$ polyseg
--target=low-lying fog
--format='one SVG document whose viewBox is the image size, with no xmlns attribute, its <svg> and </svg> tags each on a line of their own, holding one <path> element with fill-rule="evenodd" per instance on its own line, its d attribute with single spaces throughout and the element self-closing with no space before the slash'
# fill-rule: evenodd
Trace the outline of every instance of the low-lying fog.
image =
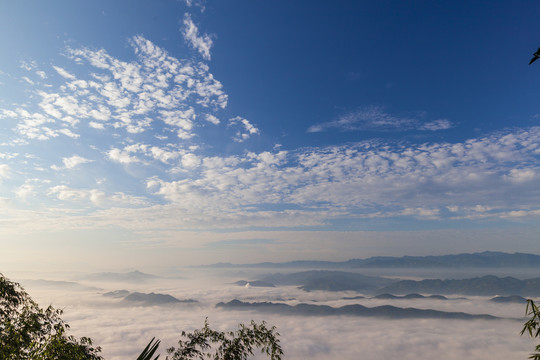
<svg viewBox="0 0 540 360">
<path fill-rule="evenodd" d="M 441 360 L 460 359 L 493 360 L 526 359 L 534 347 L 534 341 L 520 335 L 526 305 L 517 303 L 496 303 L 489 301 L 490 297 L 454 295 L 445 295 L 449 300 L 428 299 L 374 299 L 373 295 L 354 292 L 304 291 L 294 286 L 260 287 L 235 285 L 238 280 L 253 280 L 262 273 L 285 272 L 281 270 L 230 269 L 225 271 L 217 269 L 186 269 L 171 276 L 139 282 L 98 281 L 82 274 L 63 275 L 53 274 L 4 273 L 11 280 L 20 282 L 35 300 L 43 307 L 50 305 L 64 309 L 64 318 L 71 326 L 72 333 L 77 336 L 90 336 L 103 350 L 102 355 L 109 360 L 134 359 L 153 336 L 162 339 L 161 352 L 165 357 L 165 348 L 176 345 L 182 330 L 190 331 L 203 325 L 206 317 L 212 327 L 221 330 L 234 330 L 239 323 L 248 323 L 252 320 L 266 322 L 277 327 L 285 354 L 285 359 L 374 359 L 437 359 Z M 474 314 L 489 314 L 503 318 L 498 320 L 396 319 L 348 316 L 289 316 L 272 313 L 259 313 L 251 311 L 227 310 L 214 307 L 218 302 L 227 302 L 234 299 L 252 302 L 272 301 L 290 304 L 306 303 L 336 307 L 352 304 L 359 304 L 369 307 L 388 305 Z M 167 305 L 143 306 L 102 295 L 108 292 L 124 289 L 133 292 L 169 294 L 180 300 L 194 299 L 196 303 L 179 303 Z M 403 278 L 449 278 L 441 273 L 413 271 L 401 274 Z M 365 275 L 397 276 L 399 272 L 387 270 L 376 272 L 372 269 L 359 272 Z M 76 282 L 72 283 L 34 281 L 39 279 Z M 453 278 L 467 277 L 457 272 Z M 499 276 L 516 275 L 495 273 Z M 342 298 L 364 296 L 357 299 Z"/>
</svg>

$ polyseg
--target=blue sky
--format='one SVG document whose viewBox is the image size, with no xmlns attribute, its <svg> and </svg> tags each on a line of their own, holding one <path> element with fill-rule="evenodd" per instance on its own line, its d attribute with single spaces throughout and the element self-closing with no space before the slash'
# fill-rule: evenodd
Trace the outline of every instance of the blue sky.
<svg viewBox="0 0 540 360">
<path fill-rule="evenodd" d="M 185 1 L 5 1 L 0 6 L 0 130 L 0 232 L 4 261 L 43 263 L 57 255 L 76 264 L 100 257 L 102 266 L 112 266 L 123 253 L 121 265 L 148 264 L 273 261 L 307 258 L 336 260 L 375 255 L 410 255 L 492 250 L 536 252 L 540 207 L 540 113 L 539 96 L 540 64 L 527 64 L 540 43 L 537 18 L 540 5 L 531 2 L 489 1 L 462 2 L 344 1 Z"/>
</svg>

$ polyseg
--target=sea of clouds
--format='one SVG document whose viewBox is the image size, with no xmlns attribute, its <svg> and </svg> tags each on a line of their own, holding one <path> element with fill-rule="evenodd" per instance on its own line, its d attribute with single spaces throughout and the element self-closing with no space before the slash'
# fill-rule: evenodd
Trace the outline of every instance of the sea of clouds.
<svg viewBox="0 0 540 360">
<path fill-rule="evenodd" d="M 238 324 L 265 321 L 270 325 L 277 326 L 286 359 L 387 359 L 391 358 L 410 359 L 501 359 L 526 359 L 535 346 L 533 340 L 519 335 L 523 322 L 525 307 L 521 304 L 497 304 L 489 301 L 488 297 L 466 297 L 449 295 L 447 301 L 428 299 L 406 300 L 385 300 L 368 298 L 344 301 L 343 297 L 361 295 L 353 292 L 302 291 L 294 286 L 284 286 L 273 288 L 244 287 L 233 284 L 236 280 L 249 279 L 241 269 L 225 275 L 202 270 L 185 276 L 159 279 L 143 283 L 129 283 L 77 281 L 88 288 L 70 289 L 61 286 L 39 284 L 25 279 L 47 278 L 57 280 L 75 280 L 77 276 L 68 279 L 41 274 L 14 274 L 11 278 L 22 283 L 30 294 L 42 306 L 53 305 L 64 310 L 64 318 L 71 326 L 72 333 L 77 336 L 90 336 L 103 350 L 103 357 L 112 360 L 134 359 L 153 337 L 161 339 L 161 353 L 164 358 L 166 348 L 176 345 L 182 330 L 191 331 L 202 326 L 207 317 L 212 328 L 224 331 L 236 329 Z M 323 304 L 337 307 L 349 304 L 360 304 L 370 307 L 382 305 L 451 311 L 460 311 L 476 314 L 490 314 L 504 318 L 500 320 L 395 319 L 336 316 L 289 316 L 249 311 L 227 310 L 214 307 L 219 302 L 227 302 L 234 299 L 253 302 L 258 301 L 286 302 L 291 305 L 302 303 Z M 197 303 L 184 303 L 167 306 L 150 306 L 122 305 L 121 300 L 104 297 L 102 293 L 122 289 L 132 291 L 166 293 L 181 299 L 196 299 Z"/>
</svg>

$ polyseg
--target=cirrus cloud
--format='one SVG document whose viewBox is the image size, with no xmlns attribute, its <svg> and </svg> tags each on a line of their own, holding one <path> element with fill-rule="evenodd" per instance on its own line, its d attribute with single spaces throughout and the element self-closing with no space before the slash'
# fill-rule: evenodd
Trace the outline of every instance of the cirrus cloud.
<svg viewBox="0 0 540 360">
<path fill-rule="evenodd" d="M 336 129 L 342 131 L 369 131 L 386 132 L 393 131 L 397 132 L 415 130 L 413 129 L 431 131 L 446 130 L 454 126 L 448 119 L 441 119 L 427 122 L 423 122 L 415 118 L 392 115 L 379 106 L 368 106 L 341 116 L 337 120 L 313 125 L 308 128 L 307 133 L 323 132 L 332 129 Z"/>
</svg>

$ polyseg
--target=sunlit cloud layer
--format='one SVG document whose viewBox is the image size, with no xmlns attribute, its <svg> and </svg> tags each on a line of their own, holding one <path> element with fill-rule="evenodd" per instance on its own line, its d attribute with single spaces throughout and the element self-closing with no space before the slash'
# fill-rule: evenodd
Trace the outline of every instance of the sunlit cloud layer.
<svg viewBox="0 0 540 360">
<path fill-rule="evenodd" d="M 164 356 L 166 347 L 175 346 L 181 331 L 191 331 L 202 326 L 207 317 L 211 327 L 221 331 L 233 330 L 241 323 L 248 323 L 253 320 L 276 326 L 287 359 L 304 359 L 308 356 L 314 359 L 357 359 L 360 352 L 365 359 L 397 358 L 410 359 L 429 359 L 434 358 L 449 360 L 464 358 L 485 359 L 497 359 L 525 358 L 533 347 L 531 339 L 519 336 L 521 322 L 512 319 L 519 319 L 523 314 L 523 306 L 519 304 L 494 304 L 485 297 L 472 297 L 445 301 L 433 300 L 379 300 L 375 299 L 343 300 L 343 296 L 359 295 L 355 293 L 314 291 L 305 292 L 293 286 L 270 288 L 241 287 L 232 284 L 238 277 L 211 278 L 199 274 L 193 279 L 163 280 L 144 285 L 104 283 L 88 283 L 106 288 L 100 291 L 87 291 L 69 292 L 36 287 L 28 289 L 39 302 L 52 302 L 64 308 L 64 317 L 71 326 L 71 331 L 78 336 L 91 336 L 95 343 L 103 347 L 103 355 L 111 360 L 135 357 L 153 336 L 162 340 L 161 351 Z M 488 313 L 511 319 L 494 321 L 484 320 L 467 321 L 461 320 L 412 319 L 403 320 L 337 316 L 293 316 L 247 311 L 225 311 L 214 307 L 217 302 L 231 300 L 235 298 L 250 302 L 259 301 L 287 302 L 292 305 L 302 303 L 335 306 L 357 303 L 370 307 L 385 305 L 477 313 Z M 103 292 L 125 288 L 133 291 L 167 293 L 177 297 L 198 299 L 199 303 L 165 307 L 118 306 L 119 300 L 102 297 Z"/>
</svg>

